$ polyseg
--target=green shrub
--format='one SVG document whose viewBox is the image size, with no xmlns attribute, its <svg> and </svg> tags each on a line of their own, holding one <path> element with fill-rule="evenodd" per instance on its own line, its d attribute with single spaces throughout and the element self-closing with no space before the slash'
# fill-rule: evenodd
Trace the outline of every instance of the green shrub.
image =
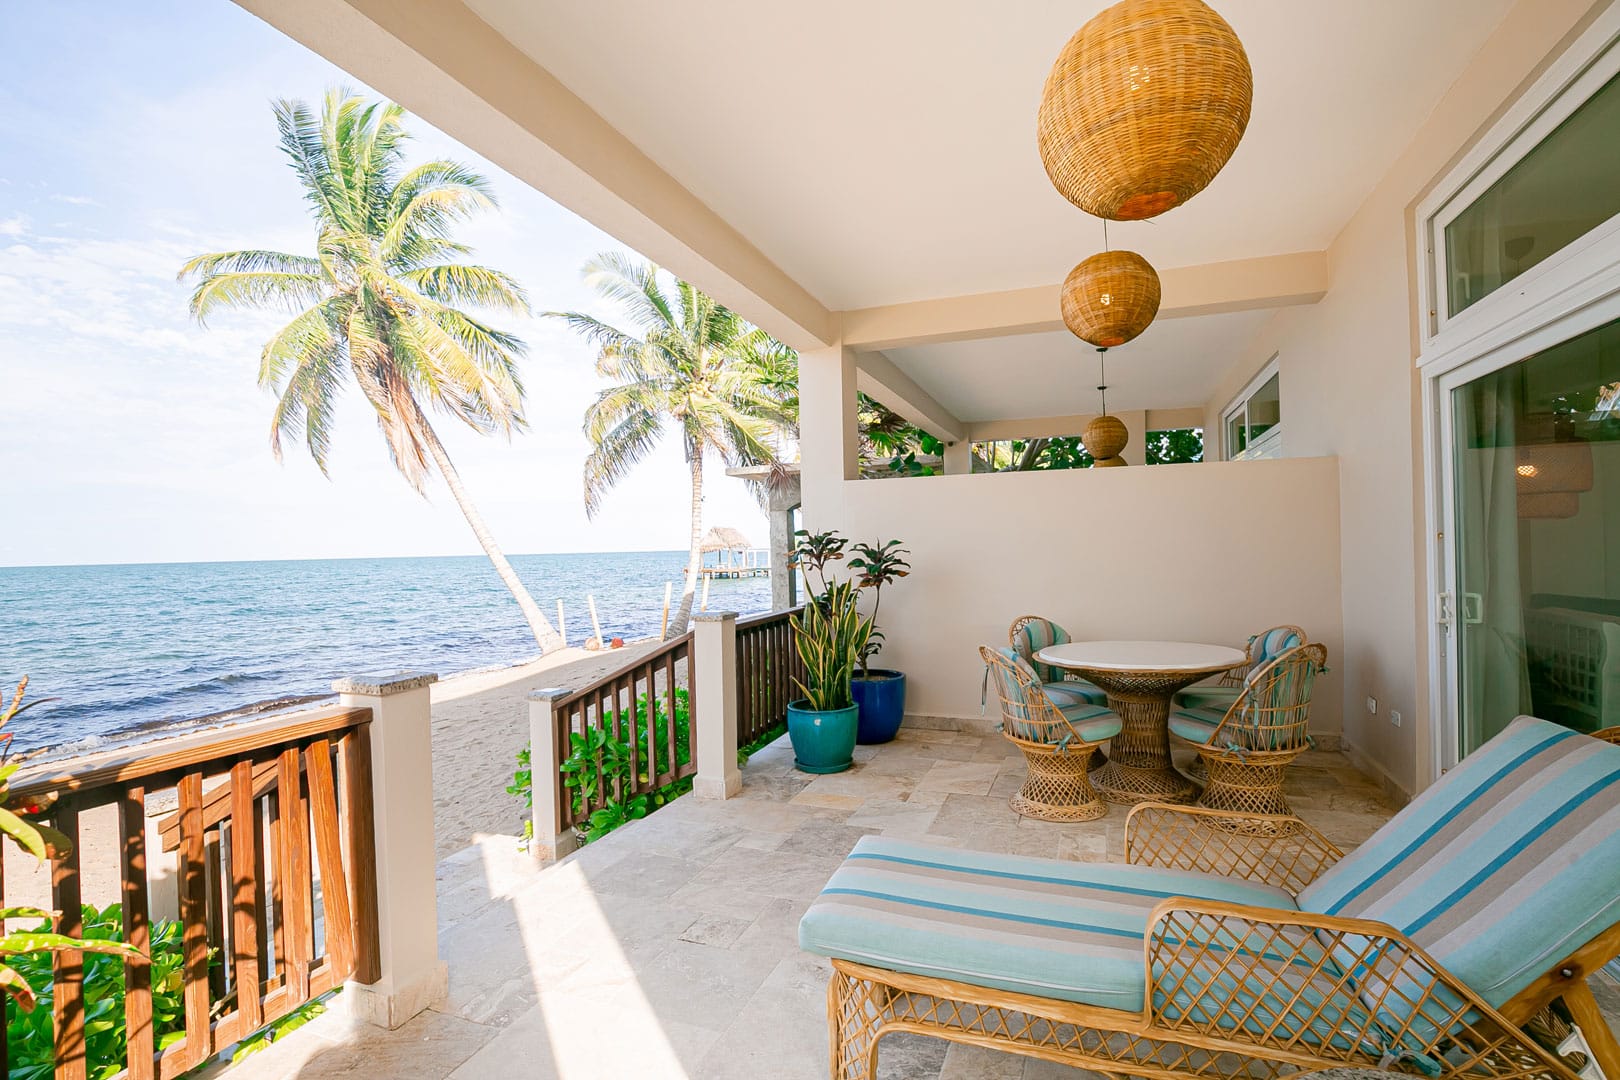
<svg viewBox="0 0 1620 1080">
<path fill-rule="evenodd" d="M 85 1039 L 90 1080 L 105 1080 L 122 1071 L 126 1052 L 124 960 L 116 955 L 88 952 L 84 954 Z M 52 955 L 44 951 L 14 956 L 10 962 L 35 989 L 36 1008 L 24 1012 L 14 1000 L 7 1003 L 7 1040 L 10 1063 L 9 1080 L 48 1080 L 54 1068 Z M 151 927 L 151 957 L 153 1020 L 157 1046 L 160 1050 L 184 1037 L 182 928 L 179 923 L 165 919 Z M 89 941 L 122 941 L 122 905 L 114 904 L 99 910 L 90 905 L 83 905 L 83 937 Z"/>
<path fill-rule="evenodd" d="M 602 726 L 570 734 L 569 752 L 559 768 L 564 788 L 569 792 L 575 817 L 600 796 L 606 801 L 578 826 L 586 842 L 600 838 L 628 821 L 641 818 L 692 788 L 690 776 L 641 794 L 630 794 L 632 761 L 630 740 L 615 734 L 615 729 L 627 736 L 631 728 L 629 711 L 614 711 L 604 718 Z M 662 772 L 668 769 L 670 718 L 663 699 L 650 706 L 646 695 L 639 695 L 635 707 L 635 728 L 642 733 L 638 753 L 638 781 L 648 782 L 647 762 L 655 756 Z M 687 689 L 675 689 L 674 737 L 677 763 L 683 766 L 691 763 L 690 698 Z M 506 792 L 523 799 L 531 810 L 533 797 L 531 749 L 526 746 L 517 754 L 518 768 Z M 525 825 L 525 839 L 532 833 L 532 818 Z M 656 755 L 649 754 L 649 747 L 656 747 Z"/>
</svg>

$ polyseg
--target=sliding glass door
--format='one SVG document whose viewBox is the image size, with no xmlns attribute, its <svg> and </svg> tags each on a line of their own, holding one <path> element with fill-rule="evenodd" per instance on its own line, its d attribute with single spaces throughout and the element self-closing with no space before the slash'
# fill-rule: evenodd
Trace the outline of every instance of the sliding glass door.
<svg viewBox="0 0 1620 1080">
<path fill-rule="evenodd" d="M 1587 732 L 1620 724 L 1620 323 L 1606 324 L 1454 388 L 1450 393 L 1452 546 L 1455 586 L 1451 617 L 1456 645 L 1457 756 L 1465 755 L 1525 712 Z"/>
</svg>

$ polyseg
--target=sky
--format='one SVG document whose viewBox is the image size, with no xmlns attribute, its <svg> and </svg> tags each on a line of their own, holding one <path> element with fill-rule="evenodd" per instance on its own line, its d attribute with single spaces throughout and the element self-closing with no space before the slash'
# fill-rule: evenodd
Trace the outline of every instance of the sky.
<svg viewBox="0 0 1620 1080">
<path fill-rule="evenodd" d="M 277 146 L 270 102 L 281 97 L 317 101 L 333 85 L 369 89 L 227 0 L 0 2 L 0 34 L 8 60 L 0 72 L 0 565 L 19 565 L 477 554 L 480 550 L 444 485 L 435 480 L 424 500 L 395 472 L 368 408 L 354 390 L 344 398 L 326 478 L 295 443 L 277 464 L 267 441 L 273 399 L 255 384 L 259 348 L 287 316 L 226 312 L 201 329 L 187 317 L 188 287 L 176 281 L 176 270 L 194 254 L 249 247 L 313 254 L 314 232 L 300 190 Z M 582 501 L 583 411 L 600 387 L 591 349 L 559 323 L 501 314 L 492 321 L 525 339 L 529 430 L 510 439 L 482 436 L 446 417 L 435 424 L 474 499 L 507 553 L 682 549 L 687 541 L 689 488 L 675 432 L 587 518 Z M 585 310 L 613 321 L 617 313 L 582 282 L 580 268 L 591 255 L 623 245 L 414 117 L 409 163 L 450 156 L 489 176 L 501 207 L 464 227 L 476 260 L 509 272 L 527 287 L 535 310 Z M 712 462 L 706 477 L 705 525 L 731 525 L 764 544 L 767 522 L 745 487 Z"/>
</svg>

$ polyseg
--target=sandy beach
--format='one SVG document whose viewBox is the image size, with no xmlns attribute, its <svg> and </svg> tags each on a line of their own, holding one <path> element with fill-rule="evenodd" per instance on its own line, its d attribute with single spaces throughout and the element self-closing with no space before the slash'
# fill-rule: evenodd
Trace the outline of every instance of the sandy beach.
<svg viewBox="0 0 1620 1080">
<path fill-rule="evenodd" d="M 442 859 L 488 834 L 517 835 L 523 830 L 524 804 L 505 790 L 516 766 L 515 756 L 528 740 L 527 693 L 543 687 L 578 688 L 626 664 L 656 647 L 656 641 L 633 642 L 620 649 L 594 652 L 575 647 L 563 649 L 528 664 L 455 676 L 432 687 L 432 724 L 436 857 Z M 84 901 L 100 906 L 116 901 L 118 892 L 116 820 L 111 806 L 85 812 L 80 819 L 80 853 Z M 32 857 L 8 844 L 4 857 L 5 900 L 10 904 L 50 907 L 48 869 L 36 866 Z"/>
</svg>

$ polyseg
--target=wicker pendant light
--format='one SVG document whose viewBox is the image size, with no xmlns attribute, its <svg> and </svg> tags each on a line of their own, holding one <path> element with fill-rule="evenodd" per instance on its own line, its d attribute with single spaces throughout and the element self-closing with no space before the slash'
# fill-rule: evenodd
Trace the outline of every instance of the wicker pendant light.
<svg viewBox="0 0 1620 1080">
<path fill-rule="evenodd" d="M 1200 0 L 1121 0 L 1087 22 L 1064 46 L 1047 78 L 1038 114 L 1038 148 L 1047 172 L 1057 190 L 1087 213 L 1115 220 L 1145 220 L 1186 202 L 1206 186 L 1231 157 L 1248 124 L 1252 97 L 1252 72 L 1244 48 L 1229 24 Z"/>
<path fill-rule="evenodd" d="M 1131 341 L 1151 324 L 1160 306 L 1160 281 L 1152 266 L 1140 255 L 1127 251 L 1104 251 L 1086 259 L 1074 267 L 1066 277 L 1061 293 L 1061 313 L 1066 327 L 1078 337 L 1098 348 L 1113 348 Z"/>
<path fill-rule="evenodd" d="M 1101 396 L 1102 413 L 1088 423 L 1081 436 L 1082 446 L 1093 458 L 1093 467 L 1120 467 L 1128 464 L 1120 455 L 1128 442 L 1128 431 L 1122 421 L 1106 412 L 1106 386 L 1105 349 L 1099 348 L 1099 361 L 1100 381 L 1097 388 Z"/>
<path fill-rule="evenodd" d="M 1517 516 L 1521 519 L 1565 519 L 1575 517 L 1579 510 L 1579 495 L 1574 492 L 1561 492 L 1527 493 L 1522 490 L 1517 494 Z"/>
</svg>

